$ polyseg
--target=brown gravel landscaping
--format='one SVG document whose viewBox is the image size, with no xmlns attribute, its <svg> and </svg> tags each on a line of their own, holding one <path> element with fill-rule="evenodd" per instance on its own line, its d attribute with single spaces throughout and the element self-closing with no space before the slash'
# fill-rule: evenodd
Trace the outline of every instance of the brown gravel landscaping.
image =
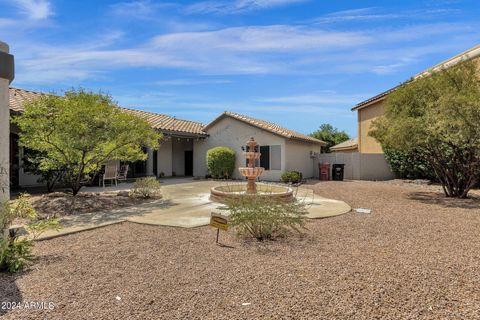
<svg viewBox="0 0 480 320">
<path fill-rule="evenodd" d="M 94 193 L 90 192 L 80 193 L 74 197 L 70 194 L 58 192 L 47 194 L 30 196 L 30 201 L 41 217 L 42 216 L 52 215 L 53 212 L 58 216 L 96 212 L 104 210 L 109 210 L 137 205 L 150 200 L 137 197 L 133 197 L 129 196 L 127 191 L 122 191 L 120 192 L 98 192 Z"/>
<path fill-rule="evenodd" d="M 215 231 L 209 227 L 185 229 L 124 223 L 39 242 L 34 249 L 37 258 L 30 270 L 19 275 L 0 274 L 0 301 L 38 301 L 53 302 L 55 307 L 53 311 L 2 310 L 5 319 L 343 319 L 480 319 L 480 197 L 477 191 L 470 200 L 445 199 L 437 186 L 381 182 L 345 182 L 312 183 L 310 187 L 321 196 L 345 201 L 353 207 L 373 209 L 370 214 L 349 213 L 341 216 L 308 222 L 306 234 L 264 243 L 242 240 L 230 233 L 220 235 L 221 242 L 231 247 L 216 246 L 214 242 Z"/>
</svg>

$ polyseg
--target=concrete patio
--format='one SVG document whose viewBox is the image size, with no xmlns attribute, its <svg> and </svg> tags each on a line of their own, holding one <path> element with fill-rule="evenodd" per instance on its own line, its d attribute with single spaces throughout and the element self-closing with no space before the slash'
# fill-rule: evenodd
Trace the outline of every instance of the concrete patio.
<svg viewBox="0 0 480 320">
<path fill-rule="evenodd" d="M 162 180 L 162 199 L 155 200 L 150 202 L 124 208 L 62 217 L 61 221 L 62 229 L 58 231 L 50 231 L 42 235 L 41 239 L 46 239 L 57 236 L 91 229 L 127 221 L 143 224 L 189 228 L 203 226 L 209 224 L 211 212 L 217 211 L 220 204 L 209 201 L 210 187 L 229 183 L 220 181 L 196 181 L 191 178 L 174 178 Z M 312 190 L 300 187 L 297 191 L 297 198 L 306 201 L 309 213 L 307 217 L 312 219 L 329 217 L 343 214 L 351 210 L 350 206 L 341 201 L 324 198 L 313 194 Z M 115 186 L 103 188 L 97 187 L 84 188 L 83 192 L 92 192 L 129 190 L 132 186 L 129 182 Z"/>
</svg>

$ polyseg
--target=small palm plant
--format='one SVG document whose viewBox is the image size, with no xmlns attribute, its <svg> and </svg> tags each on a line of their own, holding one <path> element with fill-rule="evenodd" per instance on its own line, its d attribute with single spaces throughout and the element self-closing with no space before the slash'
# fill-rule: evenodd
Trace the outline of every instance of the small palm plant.
<svg viewBox="0 0 480 320">
<path fill-rule="evenodd" d="M 287 231 L 292 230 L 299 232 L 305 228 L 307 210 L 306 206 L 303 202 L 297 201 L 286 202 L 274 197 L 252 195 L 229 200 L 225 206 L 219 209 L 230 211 L 229 220 L 231 226 L 237 229 L 240 234 L 247 234 L 260 241 L 273 238 L 277 236 L 286 234 Z"/>
</svg>

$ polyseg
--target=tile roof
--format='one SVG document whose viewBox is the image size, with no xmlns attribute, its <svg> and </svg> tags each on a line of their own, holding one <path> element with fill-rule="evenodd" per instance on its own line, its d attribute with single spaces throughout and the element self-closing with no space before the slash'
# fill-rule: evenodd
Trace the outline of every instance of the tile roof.
<svg viewBox="0 0 480 320">
<path fill-rule="evenodd" d="M 443 68 L 452 66 L 461 61 L 465 59 L 471 59 L 480 56 L 480 45 L 478 45 L 469 49 L 434 66 L 417 74 L 412 78 L 415 79 L 429 74 L 432 72 L 437 71 Z M 380 101 L 384 99 L 387 95 L 397 89 L 401 85 L 398 85 L 373 97 L 361 102 L 354 106 L 351 110 L 354 111 L 366 106 L 374 102 Z"/>
<path fill-rule="evenodd" d="M 122 110 L 128 113 L 133 114 L 148 121 L 153 128 L 165 133 L 186 135 L 203 136 L 207 136 L 207 134 L 203 131 L 204 125 L 201 123 L 185 120 L 177 119 L 167 115 L 137 110 L 129 109 L 121 107 Z M 10 97 L 9 98 L 9 106 L 11 111 L 18 113 L 24 111 L 23 103 L 37 99 L 48 94 L 15 88 L 9 88 Z"/>
<path fill-rule="evenodd" d="M 339 151 L 343 149 L 352 149 L 358 147 L 358 138 L 353 138 L 348 140 L 333 146 L 329 149 L 334 151 L 337 150 Z"/>
<path fill-rule="evenodd" d="M 192 134 L 202 136 L 208 136 L 203 130 L 204 126 L 202 123 L 186 120 L 179 119 L 167 115 L 150 112 L 139 110 L 123 108 L 122 109 L 128 113 L 133 114 L 148 121 L 153 128 L 165 132 L 169 133 L 173 133 Z"/>
<path fill-rule="evenodd" d="M 244 115 L 232 112 L 226 111 L 223 113 L 204 128 L 205 131 L 212 125 L 220 120 L 225 117 L 230 117 L 248 124 L 270 132 L 288 139 L 294 139 L 323 145 L 327 144 L 325 142 L 303 134 L 295 131 L 284 128 L 276 124 Z"/>
<path fill-rule="evenodd" d="M 41 97 L 47 95 L 44 93 L 36 92 L 22 89 L 14 88 L 9 88 L 9 107 L 11 111 L 16 112 L 21 112 L 24 110 L 23 105 L 26 101 L 30 102 Z"/>
</svg>

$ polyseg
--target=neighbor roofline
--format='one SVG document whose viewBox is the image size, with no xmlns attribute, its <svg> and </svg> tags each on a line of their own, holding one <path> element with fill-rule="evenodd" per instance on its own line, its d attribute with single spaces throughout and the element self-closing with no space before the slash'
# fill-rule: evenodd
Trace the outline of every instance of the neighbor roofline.
<svg viewBox="0 0 480 320">
<path fill-rule="evenodd" d="M 349 150 L 358 149 L 358 144 L 355 144 L 355 145 L 344 147 L 340 147 L 336 148 L 334 147 L 330 147 L 330 150 L 337 151 Z"/>
</svg>

